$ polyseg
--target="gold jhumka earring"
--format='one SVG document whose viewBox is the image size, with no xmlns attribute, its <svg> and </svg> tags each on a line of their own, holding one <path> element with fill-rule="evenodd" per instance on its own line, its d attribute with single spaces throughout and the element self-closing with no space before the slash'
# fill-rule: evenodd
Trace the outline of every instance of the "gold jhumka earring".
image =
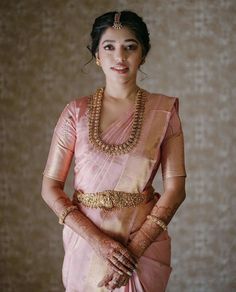
<svg viewBox="0 0 236 292">
<path fill-rule="evenodd" d="M 115 14 L 114 18 L 114 22 L 112 27 L 115 29 L 122 29 L 122 25 L 120 21 L 121 13 L 119 12 Z"/>
<path fill-rule="evenodd" d="M 96 58 L 96 62 L 97 66 L 101 66 L 100 60 L 97 56 Z"/>
</svg>

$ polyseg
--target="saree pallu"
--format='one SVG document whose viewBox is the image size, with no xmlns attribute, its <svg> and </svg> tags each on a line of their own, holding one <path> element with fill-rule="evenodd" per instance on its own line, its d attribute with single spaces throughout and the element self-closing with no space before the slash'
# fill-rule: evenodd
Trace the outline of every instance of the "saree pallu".
<svg viewBox="0 0 236 292">
<path fill-rule="evenodd" d="M 162 168 L 162 174 L 164 179 L 175 176 L 185 176 L 183 141 L 183 135 L 180 120 L 178 114 L 178 99 L 158 94 L 147 94 L 143 125 L 139 142 L 133 150 L 126 154 L 115 156 L 110 156 L 94 149 L 88 140 L 88 97 L 83 97 L 69 103 L 62 113 L 55 128 L 48 159 L 44 174 L 48 177 L 65 182 L 74 154 L 75 159 L 74 172 L 74 190 L 81 190 L 85 193 L 92 193 L 113 190 L 133 193 L 142 192 L 151 185 L 160 164 Z M 63 240 L 65 252 L 63 267 L 63 282 L 67 292 L 96 292 L 108 291 L 105 287 L 98 289 L 97 285 L 102 279 L 106 273 L 107 267 L 105 262 L 98 257 L 86 241 L 68 227 L 64 225 L 63 234 Z M 170 262 L 171 248 L 171 240 L 166 230 L 150 246 L 139 260 L 139 265 L 126 286 L 113 290 L 117 292 L 160 292 L 165 290 L 171 270 Z M 135 207 L 124 208 L 111 211 L 86 207 L 80 204 L 79 209 L 99 228 L 114 239 L 126 245 L 140 228 L 157 201 L 157 197 Z M 103 140 L 111 144 L 119 144 L 127 140 L 131 128 L 134 111 L 130 110 L 109 126 L 101 135 Z"/>
</svg>

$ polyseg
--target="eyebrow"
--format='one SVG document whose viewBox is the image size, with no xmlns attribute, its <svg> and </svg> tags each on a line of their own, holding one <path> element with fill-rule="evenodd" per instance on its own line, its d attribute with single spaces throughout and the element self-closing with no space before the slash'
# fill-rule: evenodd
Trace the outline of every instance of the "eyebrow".
<svg viewBox="0 0 236 292">
<path fill-rule="evenodd" d="M 134 39 L 126 39 L 125 42 L 134 42 L 138 44 L 138 41 Z M 101 43 L 103 44 L 107 42 L 109 43 L 113 43 L 117 41 L 113 40 L 105 40 Z"/>
</svg>

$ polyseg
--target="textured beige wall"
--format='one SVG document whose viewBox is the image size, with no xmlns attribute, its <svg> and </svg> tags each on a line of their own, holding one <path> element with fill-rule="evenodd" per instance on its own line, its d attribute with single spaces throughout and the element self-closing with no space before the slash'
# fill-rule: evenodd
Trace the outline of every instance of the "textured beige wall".
<svg viewBox="0 0 236 292">
<path fill-rule="evenodd" d="M 236 291 L 236 242 L 235 197 L 236 193 L 235 180 L 235 135 L 235 99 L 236 94 L 235 69 L 235 60 L 236 2 L 232 0 L 203 0 L 113 1 L 96 1 L 86 0 L 78 1 L 0 0 L 1 13 L 0 18 L 0 110 L 1 124 L 0 141 L 1 153 L 0 242 L 0 290 L 4 292 L 28 292 L 63 291 L 60 278 L 63 250 L 61 239 L 61 229 L 56 218 L 43 202 L 40 196 L 41 175 L 46 159 L 53 128 L 60 112 L 66 103 L 77 96 L 90 93 L 98 86 L 103 84 L 103 77 L 92 62 L 82 73 L 83 65 L 90 57 L 86 47 L 93 19 L 100 14 L 111 9 L 132 9 L 142 15 L 150 28 L 152 43 L 152 50 L 143 69 L 149 76 L 139 85 L 152 91 L 180 96 L 182 117 L 186 142 L 186 158 L 188 175 L 187 188 L 188 197 L 172 222 L 170 229 L 173 240 L 173 271 L 169 285 L 168 292 L 209 292 Z M 70 190 L 71 178 L 66 189 Z M 157 178 L 156 183 L 160 188 L 160 182 Z"/>
</svg>

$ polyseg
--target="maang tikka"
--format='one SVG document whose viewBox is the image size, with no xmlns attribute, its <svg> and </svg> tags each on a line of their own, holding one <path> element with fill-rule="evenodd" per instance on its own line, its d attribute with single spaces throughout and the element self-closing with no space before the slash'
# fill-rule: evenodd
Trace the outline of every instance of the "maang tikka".
<svg viewBox="0 0 236 292">
<path fill-rule="evenodd" d="M 120 21 L 121 13 L 119 12 L 115 14 L 114 18 L 114 22 L 112 27 L 115 29 L 121 29 L 122 27 L 122 25 Z"/>
</svg>

